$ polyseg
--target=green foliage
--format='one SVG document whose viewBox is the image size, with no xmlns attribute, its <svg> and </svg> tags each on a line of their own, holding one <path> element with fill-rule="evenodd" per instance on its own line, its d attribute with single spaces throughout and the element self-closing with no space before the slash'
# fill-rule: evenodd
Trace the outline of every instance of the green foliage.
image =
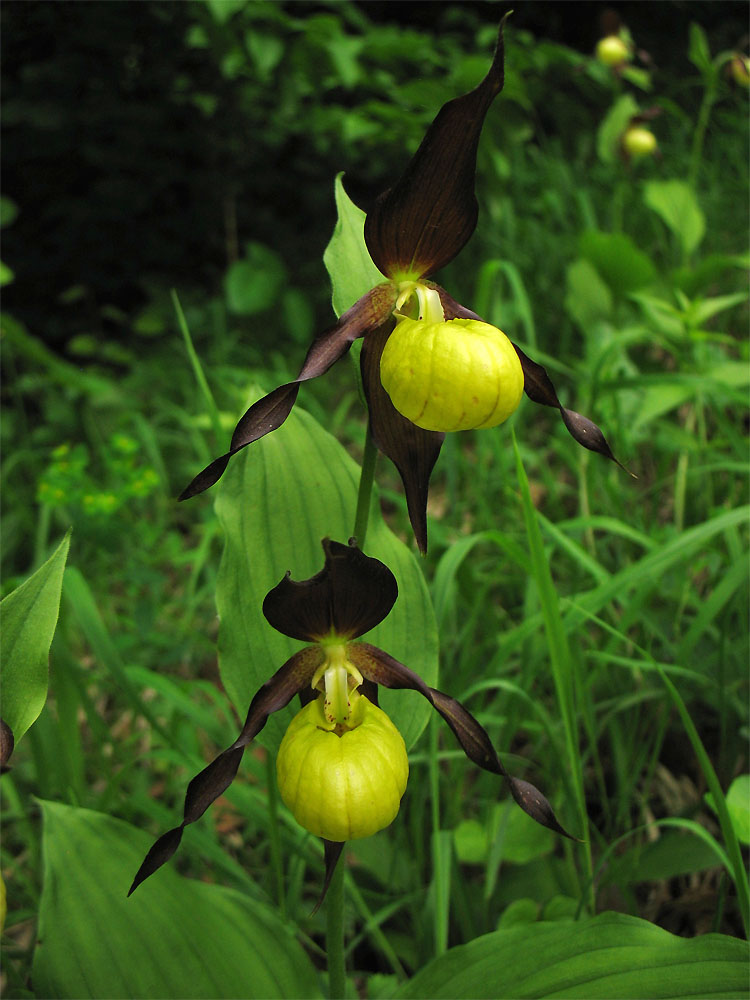
<svg viewBox="0 0 750 1000">
<path fill-rule="evenodd" d="M 737 839 L 745 845 L 750 844 L 750 797 L 750 775 L 744 774 L 734 779 L 726 794 L 726 805 Z M 714 811 L 718 811 L 710 792 L 705 796 Z"/>
<path fill-rule="evenodd" d="M 322 884 L 322 850 L 275 800 L 272 755 L 283 721 L 271 722 L 225 796 L 185 834 L 180 857 L 128 901 L 122 897 L 150 839 L 177 823 L 187 781 L 233 739 L 253 691 L 296 647 L 261 620 L 260 598 L 288 569 L 297 580 L 320 568 L 320 538 L 351 534 L 365 418 L 348 360 L 300 390 L 303 405 L 278 432 L 234 458 L 215 501 L 173 502 L 194 472 L 223 451 L 252 384 L 268 389 L 295 377 L 311 337 L 332 323 L 324 246 L 337 314 L 382 278 L 362 253 L 362 214 L 343 189 L 362 205 L 396 177 L 441 103 L 479 82 L 495 37 L 496 10 L 446 4 L 399 10 L 398 25 L 353 5 L 238 2 L 120 5 L 4 5 L 5 200 L 0 203 L 4 258 L 14 277 L 3 291 L 3 593 L 23 583 L 73 524 L 67 570 L 44 589 L 46 628 L 33 631 L 40 604 L 14 616 L 39 647 L 22 664 L 42 663 L 34 712 L 43 704 L 49 648 L 49 696 L 1 780 L 8 915 L 3 942 L 5 995 L 235 995 L 256 979 L 268 995 L 318 995 L 325 910 L 311 914 Z M 411 692 L 392 696 L 387 707 L 409 738 L 411 777 L 398 819 L 388 830 L 350 846 L 346 870 L 348 991 L 385 995 L 742 995 L 747 982 L 741 943 L 747 896 L 741 846 L 747 843 L 747 387 L 747 96 L 724 71 L 741 31 L 727 5 L 712 5 L 650 35 L 634 14 L 630 33 L 652 58 L 616 77 L 580 35 L 576 49 L 530 32 L 522 10 L 508 22 L 506 86 L 483 131 L 478 166 L 479 230 L 438 281 L 547 367 L 564 404 L 593 416 L 637 481 L 574 446 L 554 414 L 526 401 L 503 429 L 448 436 L 431 483 L 429 556 L 419 561 L 400 540 L 410 537 L 400 480 L 382 458 L 366 547 L 397 572 L 401 597 L 373 640 L 435 684 L 440 633 L 440 683 L 485 725 L 509 770 L 534 780 L 585 846 L 560 843 L 512 808 L 495 777 L 472 769 L 445 728 Z M 660 156 L 628 164 L 618 138 L 633 115 L 651 111 Z M 209 983 L 194 957 L 210 947 L 220 957 Z M 18 703 L 4 678 L 4 717 Z M 165 58 L 142 58 L 144 36 Z M 34 797 L 44 798 L 44 836 Z"/>
<path fill-rule="evenodd" d="M 365 213 L 351 202 L 344 189 L 342 181 L 343 174 L 336 176 L 335 197 L 337 212 L 336 226 L 323 258 L 332 283 L 332 305 L 338 317 L 370 289 L 384 280 L 382 275 L 371 260 L 364 241 L 364 229 Z"/>
<path fill-rule="evenodd" d="M 745 996 L 748 969 L 746 948 L 741 942 L 726 937 L 708 936 L 691 942 L 672 935 L 644 921 L 614 913 L 605 913 L 597 917 L 575 922 L 527 924 L 497 931 L 452 951 L 420 971 L 397 997 L 462 997 L 511 996 L 520 998 L 565 995 L 588 998 L 679 998 L 695 991 L 710 998 Z"/>
<path fill-rule="evenodd" d="M 12 730 L 16 743 L 39 716 L 47 696 L 49 651 L 58 620 L 63 573 L 70 543 L 69 532 L 50 558 L 27 580 L 0 603 L 0 676 L 3 692 L 3 719 Z"/>
<path fill-rule="evenodd" d="M 188 998 L 236 997 L 238 983 L 252 983 L 253 994 L 266 997 L 320 997 L 313 967 L 291 931 L 269 907 L 229 889 L 186 880 L 167 871 L 161 885 L 131 899 L 126 898 L 127 887 L 150 841 L 147 835 L 122 822 L 96 812 L 51 802 L 40 802 L 44 817 L 44 889 L 40 907 L 39 934 L 32 975 L 38 995 L 61 998 L 182 996 Z"/>
<path fill-rule="evenodd" d="M 684 257 L 688 258 L 697 248 L 705 234 L 705 218 L 699 206 L 694 192 L 690 186 L 680 181 L 651 181 L 645 185 L 644 192 L 645 203 L 655 211 L 679 240 Z"/>
</svg>

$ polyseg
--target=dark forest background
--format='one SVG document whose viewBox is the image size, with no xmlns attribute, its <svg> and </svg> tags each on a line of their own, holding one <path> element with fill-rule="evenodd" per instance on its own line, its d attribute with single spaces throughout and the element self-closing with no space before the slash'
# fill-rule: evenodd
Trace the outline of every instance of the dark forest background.
<svg viewBox="0 0 750 1000">
<path fill-rule="evenodd" d="M 16 277 L 5 293 L 3 305 L 53 348 L 64 351 L 77 334 L 128 340 L 134 317 L 166 287 L 214 292 L 247 241 L 273 248 L 297 284 L 315 289 L 315 313 L 326 321 L 327 288 L 320 256 L 335 223 L 331 178 L 344 168 L 350 190 L 363 205 L 395 176 L 433 111 L 442 79 L 451 74 L 451 52 L 465 53 L 482 25 L 495 26 L 500 9 L 497 3 L 363 2 L 354 3 L 44 2 L 9 2 L 2 4 L 3 190 L 18 215 L 3 233 L 4 259 Z M 685 44 L 691 20 L 702 24 L 716 49 L 737 48 L 748 28 L 744 3 L 623 3 L 612 8 L 597 2 L 516 3 L 510 30 L 571 47 L 587 59 L 613 10 L 629 28 L 641 50 L 658 53 L 658 73 L 677 79 L 689 71 Z M 570 132 L 570 111 L 556 119 L 553 107 L 541 103 L 534 109 L 546 134 Z M 579 92 L 559 96 L 594 104 L 605 95 Z M 681 96 L 688 108 L 694 97 L 688 89 Z"/>
</svg>

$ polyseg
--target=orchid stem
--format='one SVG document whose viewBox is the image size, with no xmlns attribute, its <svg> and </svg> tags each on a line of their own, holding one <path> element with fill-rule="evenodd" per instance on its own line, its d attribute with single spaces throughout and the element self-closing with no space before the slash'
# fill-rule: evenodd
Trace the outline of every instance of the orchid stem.
<svg viewBox="0 0 750 1000">
<path fill-rule="evenodd" d="M 327 919 L 326 938 L 327 961 L 329 978 L 329 997 L 333 1000 L 342 1000 L 345 996 L 345 986 L 346 980 L 345 969 L 344 934 L 344 879 L 346 846 L 344 845 L 332 876 L 326 899 L 326 915 Z"/>
<path fill-rule="evenodd" d="M 358 492 L 354 529 L 353 534 L 357 541 L 360 550 L 364 550 L 365 541 L 367 532 L 375 467 L 377 458 L 377 451 L 372 436 L 370 426 L 368 421 Z"/>
</svg>

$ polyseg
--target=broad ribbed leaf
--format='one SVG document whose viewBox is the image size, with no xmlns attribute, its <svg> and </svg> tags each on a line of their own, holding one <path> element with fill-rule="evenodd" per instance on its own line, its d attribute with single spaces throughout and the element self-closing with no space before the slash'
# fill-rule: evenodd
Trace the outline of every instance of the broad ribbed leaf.
<svg viewBox="0 0 750 1000">
<path fill-rule="evenodd" d="M 68 532 L 53 555 L 28 579 L 0 603 L 0 679 L 2 687 L 2 715 L 17 742 L 42 711 L 47 695 L 49 651 L 58 618 L 63 574 L 71 536 Z"/>
<path fill-rule="evenodd" d="M 335 181 L 335 200 L 337 211 L 337 220 L 334 232 L 324 252 L 323 260 L 332 282 L 332 305 L 337 316 L 341 315 L 355 302 L 370 289 L 383 281 L 383 276 L 372 261 L 364 241 L 365 213 L 355 205 L 347 195 L 342 182 L 343 174 L 339 173 Z"/>
<path fill-rule="evenodd" d="M 52 802 L 41 802 L 44 818 L 44 880 L 32 977 L 35 996 L 50 998 L 150 998 L 319 997 L 316 973 L 288 926 L 267 906 L 233 890 L 186 879 L 168 868 L 131 898 L 126 898 L 127 885 L 150 843 L 148 835 L 114 818 Z"/>
<path fill-rule="evenodd" d="M 422 969 L 395 994 L 400 998 L 464 998 L 511 997 L 521 1000 L 528 998 L 552 998 L 650 1000 L 691 997 L 712 998 L 747 997 L 748 973 L 748 943 L 727 936 L 712 934 L 693 939 L 683 939 L 636 917 L 607 912 L 595 918 L 574 922 L 523 924 L 480 937 L 468 944 L 454 948 Z"/>
<path fill-rule="evenodd" d="M 224 478 L 215 506 L 226 538 L 217 587 L 217 604 L 220 617 L 219 658 L 222 681 L 239 714 L 243 717 L 256 690 L 300 647 L 300 643 L 275 631 L 261 614 L 265 596 L 289 570 L 295 580 L 307 579 L 322 569 L 321 540 L 325 537 L 346 541 L 353 531 L 359 469 L 340 444 L 304 411 L 297 409 L 280 429 L 236 458 Z M 437 631 L 428 592 L 417 559 L 383 522 L 377 499 L 373 498 L 365 553 L 382 561 L 395 574 L 400 595 L 383 623 L 366 635 L 368 639 L 397 656 L 433 685 L 437 676 Z M 385 691 L 380 703 L 411 746 L 424 728 L 429 708 Z M 275 752 L 297 705 L 271 716 L 259 739 Z"/>
</svg>

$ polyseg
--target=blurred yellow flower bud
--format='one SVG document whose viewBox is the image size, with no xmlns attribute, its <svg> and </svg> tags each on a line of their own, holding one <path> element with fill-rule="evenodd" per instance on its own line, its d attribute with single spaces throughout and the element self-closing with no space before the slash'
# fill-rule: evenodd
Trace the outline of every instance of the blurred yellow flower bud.
<svg viewBox="0 0 750 1000">
<path fill-rule="evenodd" d="M 636 159 L 651 155 L 656 151 L 657 143 L 655 136 L 651 131 L 641 125 L 633 125 L 626 130 L 622 137 L 622 145 L 624 150 L 628 157 Z"/>
<path fill-rule="evenodd" d="M 294 717 L 282 741 L 277 758 L 277 779 L 282 799 L 300 824 L 312 833 L 328 840 L 340 842 L 369 836 L 389 825 L 396 817 L 408 778 L 408 759 L 403 738 L 385 713 L 363 696 L 350 692 L 354 698 L 348 724 L 331 729 L 324 710 L 324 700 L 322 696 L 309 703 Z"/>
<path fill-rule="evenodd" d="M 618 35 L 610 35 L 600 39 L 597 44 L 596 49 L 596 56 L 597 60 L 607 66 L 614 67 L 619 66 L 628 61 L 630 53 L 627 45 Z"/>
<path fill-rule="evenodd" d="M 380 368 L 381 381 L 395 408 L 408 419 L 421 428 L 434 431 L 452 431 L 493 427 L 505 421 L 520 403 L 525 379 L 517 353 L 503 332 L 482 321 L 461 318 L 442 322 L 428 322 L 401 317 L 383 349 Z"/>
</svg>

